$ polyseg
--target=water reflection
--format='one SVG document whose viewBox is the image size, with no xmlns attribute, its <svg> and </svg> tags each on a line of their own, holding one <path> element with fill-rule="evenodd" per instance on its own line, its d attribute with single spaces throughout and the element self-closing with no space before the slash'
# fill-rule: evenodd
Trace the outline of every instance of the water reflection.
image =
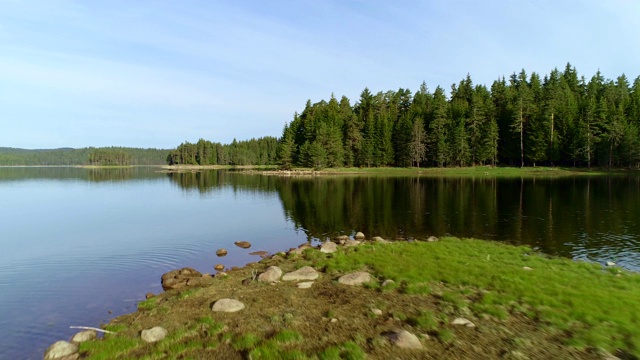
<svg viewBox="0 0 640 360">
<path fill-rule="evenodd" d="M 451 235 L 505 241 L 516 244 L 528 244 L 550 254 L 599 261 L 614 261 L 629 268 L 640 270 L 640 257 L 637 249 L 640 244 L 640 224 L 636 220 L 640 212 L 640 177 L 583 177 L 550 179 L 528 178 L 504 179 L 484 178 L 376 177 L 272 177 L 220 172 L 196 173 L 170 174 L 171 181 L 186 189 L 196 189 L 204 193 L 215 187 L 225 186 L 261 192 L 277 192 L 287 217 L 312 240 L 321 239 L 338 234 L 362 231 L 371 236 L 377 235 L 389 238 L 425 238 L 430 235 Z"/>
</svg>

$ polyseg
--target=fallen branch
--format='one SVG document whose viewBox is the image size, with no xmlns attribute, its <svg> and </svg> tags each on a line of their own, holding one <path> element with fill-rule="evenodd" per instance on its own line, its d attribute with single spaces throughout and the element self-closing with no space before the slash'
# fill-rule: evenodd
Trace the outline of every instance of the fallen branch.
<svg viewBox="0 0 640 360">
<path fill-rule="evenodd" d="M 98 328 L 93 327 L 79 326 L 70 326 L 70 328 L 74 329 L 78 329 L 93 330 L 104 333 L 115 334 L 115 332 L 110 331 Z"/>
</svg>

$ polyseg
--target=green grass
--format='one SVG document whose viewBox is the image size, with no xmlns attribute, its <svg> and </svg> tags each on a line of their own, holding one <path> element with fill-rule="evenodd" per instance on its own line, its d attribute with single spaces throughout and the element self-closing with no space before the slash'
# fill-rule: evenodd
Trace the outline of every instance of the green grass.
<svg viewBox="0 0 640 360">
<path fill-rule="evenodd" d="M 541 176 L 546 177 L 568 176 L 581 175 L 608 175 L 613 173 L 602 169 L 571 168 L 557 167 L 509 167 L 473 166 L 475 167 L 427 168 L 405 168 L 385 167 L 363 168 L 327 168 L 319 171 L 320 174 L 335 175 L 359 175 L 382 176 L 436 176 L 440 177 L 444 176 L 467 177 L 528 177 L 532 176 L 537 177 Z M 298 171 L 313 171 L 313 169 L 305 168 L 297 168 Z"/>
<path fill-rule="evenodd" d="M 347 254 L 341 250 L 329 258 L 319 261 L 316 266 L 323 268 L 330 274 L 339 274 L 367 268 L 373 271 L 378 278 L 402 281 L 400 290 L 409 294 L 427 294 L 428 283 L 444 283 L 450 288 L 467 289 L 459 292 L 446 292 L 441 295 L 442 303 L 457 308 L 468 306 L 479 316 L 484 314 L 499 319 L 507 319 L 511 313 L 520 313 L 538 320 L 544 326 L 560 330 L 568 339 L 567 344 L 577 346 L 593 346 L 612 350 L 618 347 L 637 354 L 640 350 L 640 275 L 623 271 L 619 277 L 613 272 L 604 269 L 598 264 L 559 258 L 550 258 L 536 254 L 531 248 L 477 240 L 446 238 L 436 243 L 406 242 L 383 245 L 364 245 Z M 483 289 L 483 295 L 473 303 L 469 299 L 474 292 L 468 289 Z M 530 267 L 531 271 L 523 270 L 524 265 Z"/>
</svg>

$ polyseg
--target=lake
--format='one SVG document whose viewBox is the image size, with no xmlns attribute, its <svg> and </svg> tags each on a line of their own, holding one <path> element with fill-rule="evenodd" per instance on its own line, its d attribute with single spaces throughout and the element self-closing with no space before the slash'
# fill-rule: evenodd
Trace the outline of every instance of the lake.
<svg viewBox="0 0 640 360">
<path fill-rule="evenodd" d="M 448 235 L 488 239 L 528 245 L 550 254 L 603 263 L 609 261 L 631 270 L 640 272 L 640 177 L 634 176 L 498 179 L 489 177 L 459 178 L 357 176 L 283 177 L 255 175 L 226 171 L 163 173 L 152 167 L 105 169 L 49 168 L 0 168 L 0 353 L 0 359 L 40 359 L 47 346 L 57 340 L 67 339 L 78 330 L 68 329 L 72 325 L 97 326 L 120 314 L 134 311 L 147 292 L 161 293 L 160 275 L 172 269 L 188 266 L 205 273 L 213 273 L 216 262 L 231 268 L 261 259 L 249 253 L 260 250 L 273 253 L 329 237 L 361 231 L 368 236 L 411 239 Z M 237 240 L 247 240 L 254 245 L 246 250 L 232 245 Z M 223 258 L 216 257 L 215 250 L 226 247 L 230 254 Z"/>
</svg>

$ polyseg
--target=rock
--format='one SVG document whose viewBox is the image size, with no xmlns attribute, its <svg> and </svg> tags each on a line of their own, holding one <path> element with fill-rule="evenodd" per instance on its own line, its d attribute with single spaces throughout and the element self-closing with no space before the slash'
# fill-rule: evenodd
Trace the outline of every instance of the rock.
<svg viewBox="0 0 640 360">
<path fill-rule="evenodd" d="M 223 298 L 215 302 L 212 307 L 212 311 L 217 312 L 236 312 L 244 309 L 245 305 L 241 302 L 235 299 Z"/>
<path fill-rule="evenodd" d="M 307 281 L 305 282 L 301 282 L 297 284 L 297 287 L 300 289 L 305 289 L 310 288 L 313 284 L 315 282 L 311 281 Z"/>
<path fill-rule="evenodd" d="M 247 241 L 237 241 L 233 243 L 239 247 L 245 249 L 247 249 L 251 247 L 251 243 Z"/>
<path fill-rule="evenodd" d="M 325 241 L 320 247 L 320 251 L 324 253 L 332 253 L 336 251 L 337 251 L 337 244 L 333 242 L 329 241 Z"/>
<path fill-rule="evenodd" d="M 390 243 L 390 241 L 388 241 L 382 238 L 383 237 L 376 236 L 371 239 L 375 242 L 382 243 Z"/>
<path fill-rule="evenodd" d="M 608 261 L 607 263 L 606 261 L 606 266 L 616 266 L 616 263 L 614 262 Z"/>
<path fill-rule="evenodd" d="M 145 342 L 149 343 L 152 343 L 157 342 L 165 338 L 167 334 L 167 330 L 162 327 L 158 326 L 148 329 L 144 330 L 143 329 L 141 333 L 141 337 Z"/>
<path fill-rule="evenodd" d="M 524 269 L 523 270 L 529 271 L 533 270 L 533 268 L 526 266 L 522 268 Z"/>
<path fill-rule="evenodd" d="M 215 276 L 216 277 L 227 277 L 228 275 L 227 273 L 220 271 L 222 272 L 218 272 Z"/>
<path fill-rule="evenodd" d="M 472 322 L 464 318 L 459 317 L 459 318 L 454 319 L 451 323 L 451 325 L 460 325 L 468 327 L 475 327 L 476 325 Z"/>
<path fill-rule="evenodd" d="M 436 242 L 440 240 L 437 237 L 433 236 L 429 236 L 426 241 L 429 242 Z"/>
<path fill-rule="evenodd" d="M 78 345 L 65 341 L 57 341 L 46 349 L 44 356 L 44 360 L 62 359 L 66 357 L 71 356 L 77 353 L 78 349 Z"/>
<path fill-rule="evenodd" d="M 360 285 L 371 281 L 371 275 L 367 272 L 359 271 L 361 272 L 355 272 L 342 276 L 337 280 L 341 284 L 354 286 L 352 285 Z"/>
<path fill-rule="evenodd" d="M 361 232 L 357 232 L 354 237 L 355 240 L 363 240 L 365 239 L 365 235 Z"/>
<path fill-rule="evenodd" d="M 333 318 L 329 321 L 332 323 L 337 323 L 338 321 L 338 319 L 337 318 Z"/>
<path fill-rule="evenodd" d="M 271 255 L 266 251 L 254 251 L 256 252 L 252 252 L 248 254 L 254 256 L 259 256 L 264 259 L 265 258 L 267 258 Z"/>
<path fill-rule="evenodd" d="M 156 296 L 157 295 L 151 292 L 149 292 L 144 295 L 144 298 L 148 300 Z"/>
<path fill-rule="evenodd" d="M 393 345 L 406 349 L 422 349 L 423 346 L 417 336 L 407 331 L 402 329 L 396 330 L 385 334 Z"/>
<path fill-rule="evenodd" d="M 371 310 L 372 313 L 377 316 L 381 316 L 383 313 L 383 311 L 379 309 L 375 308 Z"/>
<path fill-rule="evenodd" d="M 302 255 L 305 249 L 306 248 L 292 248 L 286 253 L 289 255 L 293 256 Z"/>
<path fill-rule="evenodd" d="M 282 271 L 279 267 L 275 266 L 271 266 L 267 268 L 265 272 L 261 273 L 258 277 L 258 281 L 265 282 L 270 282 L 268 283 L 279 281 L 279 280 L 282 275 Z"/>
<path fill-rule="evenodd" d="M 227 255 L 228 253 L 229 252 L 225 249 L 223 248 L 216 250 L 216 254 L 218 257 L 222 257 Z"/>
<path fill-rule="evenodd" d="M 305 249 L 313 247 L 310 245 L 312 244 L 307 243 L 303 243 L 298 246 L 299 249 Z"/>
<path fill-rule="evenodd" d="M 309 266 L 305 266 L 295 271 L 285 274 L 282 278 L 283 281 L 288 281 L 309 280 L 314 280 L 318 278 L 320 274 L 316 270 Z"/>
<path fill-rule="evenodd" d="M 347 240 L 350 238 L 346 235 L 339 235 L 334 238 L 334 240 L 338 242 L 342 242 Z"/>
<path fill-rule="evenodd" d="M 344 244 L 345 247 L 350 247 L 357 246 L 361 244 L 361 241 L 354 240 L 348 239 Z"/>
<path fill-rule="evenodd" d="M 381 286 L 384 287 L 391 284 L 395 283 L 396 282 L 390 279 L 387 279 L 382 282 Z"/>
<path fill-rule="evenodd" d="M 71 339 L 72 344 L 73 343 L 79 343 L 88 341 L 93 340 L 97 338 L 97 331 L 93 330 L 85 330 L 75 334 Z"/>
<path fill-rule="evenodd" d="M 202 274 L 194 269 L 190 268 L 181 268 L 183 269 L 175 270 L 171 271 L 162 275 L 162 286 L 165 291 L 172 289 L 179 289 L 187 286 L 187 281 L 192 278 L 198 278 L 202 276 Z"/>
<path fill-rule="evenodd" d="M 214 267 L 215 270 L 220 271 L 224 270 L 224 268 L 225 268 L 223 264 L 216 264 Z"/>
</svg>

